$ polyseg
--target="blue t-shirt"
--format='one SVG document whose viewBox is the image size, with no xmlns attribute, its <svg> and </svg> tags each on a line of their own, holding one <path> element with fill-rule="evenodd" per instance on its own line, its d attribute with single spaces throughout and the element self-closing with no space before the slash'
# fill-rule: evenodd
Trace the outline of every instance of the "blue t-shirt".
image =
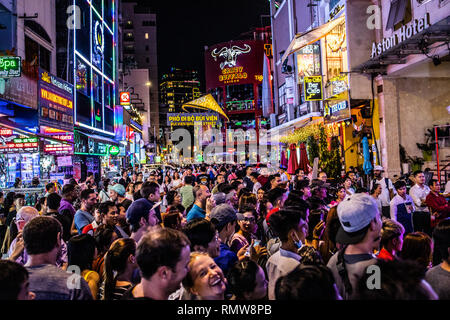
<svg viewBox="0 0 450 320">
<path fill-rule="evenodd" d="M 218 257 L 214 258 L 215 263 L 221 268 L 225 276 L 228 272 L 238 260 L 237 254 L 232 251 L 231 250 L 227 244 L 221 243 L 220 246 L 220 253 Z"/>
<path fill-rule="evenodd" d="M 93 222 L 94 220 L 94 218 L 89 212 L 83 211 L 81 209 L 77 211 L 74 217 L 74 222 L 75 226 L 77 229 L 79 234 L 82 234 L 82 229 L 87 225 Z"/>
<path fill-rule="evenodd" d="M 187 222 L 195 218 L 204 218 L 206 217 L 206 213 L 205 210 L 204 210 L 195 204 L 194 205 L 187 215 Z"/>
</svg>

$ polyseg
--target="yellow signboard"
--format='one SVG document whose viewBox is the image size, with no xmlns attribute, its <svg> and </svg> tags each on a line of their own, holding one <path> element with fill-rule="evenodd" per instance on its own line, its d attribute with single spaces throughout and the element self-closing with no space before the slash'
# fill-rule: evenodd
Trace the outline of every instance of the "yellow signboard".
<svg viewBox="0 0 450 320">
<path fill-rule="evenodd" d="M 185 112 L 190 112 L 186 109 L 188 108 L 192 108 L 206 110 L 211 110 L 216 112 L 220 114 L 226 118 L 229 122 L 229 119 L 223 110 L 211 94 L 209 94 L 202 97 L 189 102 L 183 105 L 182 108 Z"/>
<path fill-rule="evenodd" d="M 305 95 L 305 100 L 308 101 L 318 101 L 323 99 L 322 81 L 322 77 L 320 76 L 312 76 L 308 77 L 304 77 Z"/>
</svg>

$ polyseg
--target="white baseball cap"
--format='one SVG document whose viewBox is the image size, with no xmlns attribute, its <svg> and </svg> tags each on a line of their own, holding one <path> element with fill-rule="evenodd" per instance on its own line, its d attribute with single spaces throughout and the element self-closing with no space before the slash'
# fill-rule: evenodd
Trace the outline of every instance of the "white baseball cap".
<svg viewBox="0 0 450 320">
<path fill-rule="evenodd" d="M 377 164 L 374 168 L 374 171 L 384 171 L 384 168 L 382 166 L 378 165 Z"/>
<path fill-rule="evenodd" d="M 364 193 L 357 193 L 348 197 L 339 204 L 337 208 L 337 213 L 341 226 L 336 237 L 337 242 L 343 244 L 352 244 L 359 243 L 365 236 L 366 232 L 357 233 L 368 226 L 373 219 L 375 219 L 379 211 L 377 204 L 374 198 Z"/>
</svg>

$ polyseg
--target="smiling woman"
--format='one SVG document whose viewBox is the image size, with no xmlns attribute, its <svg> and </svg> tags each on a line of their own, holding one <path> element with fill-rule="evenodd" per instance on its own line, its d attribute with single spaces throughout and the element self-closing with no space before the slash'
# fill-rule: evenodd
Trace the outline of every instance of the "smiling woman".
<svg viewBox="0 0 450 320">
<path fill-rule="evenodd" d="M 222 271 L 208 254 L 199 252 L 193 252 L 191 255 L 189 265 L 189 272 L 183 281 L 183 285 L 186 290 L 193 295 L 194 295 L 193 300 L 197 299 L 200 300 L 224 300 L 224 294 L 226 289 L 227 281 Z"/>
</svg>

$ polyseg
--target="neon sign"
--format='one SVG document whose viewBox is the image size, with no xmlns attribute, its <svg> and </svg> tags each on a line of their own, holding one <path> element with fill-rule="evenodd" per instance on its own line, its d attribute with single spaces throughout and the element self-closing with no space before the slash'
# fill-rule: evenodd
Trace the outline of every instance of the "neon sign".
<svg viewBox="0 0 450 320">
<path fill-rule="evenodd" d="M 105 47 L 104 40 L 104 34 L 103 27 L 101 26 L 99 21 L 96 21 L 94 29 L 95 30 L 94 37 L 95 45 L 95 49 L 99 54 L 103 54 L 104 50 L 104 45 Z"/>
<path fill-rule="evenodd" d="M 117 156 L 120 152 L 120 148 L 116 146 L 110 146 L 109 151 L 110 155 L 115 156 Z"/>
<path fill-rule="evenodd" d="M 242 67 L 236 67 L 232 68 L 222 69 L 222 75 L 219 76 L 219 80 L 220 82 L 224 82 L 225 84 L 236 83 L 240 81 L 238 80 L 247 79 L 249 75 L 245 72 L 243 72 L 244 68 Z"/>
<path fill-rule="evenodd" d="M 0 129 L 0 136 L 7 137 L 14 135 L 13 134 L 13 130 L 9 129 Z"/>
<path fill-rule="evenodd" d="M 8 56 L 6 57 L 0 57 L 0 78 L 20 77 L 21 75 L 21 57 L 14 57 Z"/>
<path fill-rule="evenodd" d="M 60 105 L 70 109 L 73 109 L 73 102 L 56 94 L 50 92 L 44 89 L 41 89 L 41 98 Z"/>
<path fill-rule="evenodd" d="M 214 59 L 216 62 L 218 57 L 222 57 L 226 60 L 220 64 L 220 68 L 223 70 L 226 66 L 231 67 L 229 68 L 236 66 L 237 60 L 238 55 L 249 53 L 251 51 L 251 47 L 247 44 L 246 43 L 244 48 L 240 48 L 239 46 L 233 46 L 230 48 L 224 47 L 218 51 L 215 48 L 212 52 L 211 55 Z"/>
<path fill-rule="evenodd" d="M 323 98 L 322 81 L 322 77 L 320 76 L 313 76 L 309 77 L 304 77 L 305 91 L 305 101 L 315 101 L 322 100 Z"/>
</svg>

